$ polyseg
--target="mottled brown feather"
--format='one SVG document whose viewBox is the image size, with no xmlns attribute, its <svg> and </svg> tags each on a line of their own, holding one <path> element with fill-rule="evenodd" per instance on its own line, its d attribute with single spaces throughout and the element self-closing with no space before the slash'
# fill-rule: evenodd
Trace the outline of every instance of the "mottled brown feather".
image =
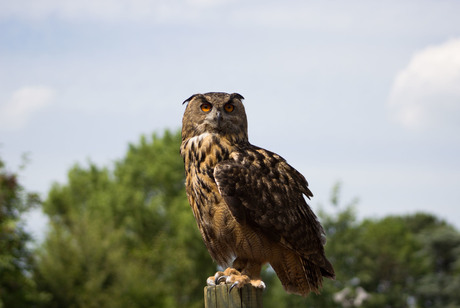
<svg viewBox="0 0 460 308">
<path fill-rule="evenodd" d="M 211 256 L 219 265 L 227 266 L 231 265 L 254 280 L 260 278 L 260 270 L 263 263 L 270 263 L 288 292 L 305 295 L 312 291 L 317 293 L 322 284 L 322 276 L 334 278 L 334 269 L 324 255 L 325 234 L 317 218 L 305 200 L 313 196 L 304 177 L 278 155 L 250 144 L 247 137 L 247 122 L 241 94 L 214 93 L 196 94 L 186 100 L 187 106 L 183 119 L 181 154 L 184 160 L 186 175 L 186 192 L 203 239 Z M 211 111 L 204 112 L 200 107 L 204 103 L 211 104 Z M 230 112 L 226 112 L 224 108 L 225 104 L 232 104 L 235 108 Z"/>
</svg>

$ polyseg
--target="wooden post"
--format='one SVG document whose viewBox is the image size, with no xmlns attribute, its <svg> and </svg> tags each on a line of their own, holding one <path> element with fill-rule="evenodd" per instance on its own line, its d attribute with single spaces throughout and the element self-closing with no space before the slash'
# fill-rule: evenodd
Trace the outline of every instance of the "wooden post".
<svg viewBox="0 0 460 308">
<path fill-rule="evenodd" d="M 204 290 L 205 308 L 263 308 L 262 297 L 263 289 L 257 288 L 250 285 L 246 285 L 240 289 L 234 287 L 229 294 L 230 285 L 224 284 L 216 286 L 206 286 Z"/>
</svg>

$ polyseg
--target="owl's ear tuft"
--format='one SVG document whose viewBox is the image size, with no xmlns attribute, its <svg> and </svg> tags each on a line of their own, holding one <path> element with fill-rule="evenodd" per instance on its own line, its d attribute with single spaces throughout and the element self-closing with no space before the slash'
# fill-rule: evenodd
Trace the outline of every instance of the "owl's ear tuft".
<svg viewBox="0 0 460 308">
<path fill-rule="evenodd" d="M 230 95 L 230 99 L 233 100 L 235 98 L 241 100 L 245 99 L 244 98 L 241 94 L 237 93 L 233 93 Z"/>
<path fill-rule="evenodd" d="M 195 94 L 193 95 L 187 99 L 182 103 L 182 105 L 187 103 L 193 99 L 195 97 L 199 95 L 202 95 L 200 94 Z"/>
</svg>

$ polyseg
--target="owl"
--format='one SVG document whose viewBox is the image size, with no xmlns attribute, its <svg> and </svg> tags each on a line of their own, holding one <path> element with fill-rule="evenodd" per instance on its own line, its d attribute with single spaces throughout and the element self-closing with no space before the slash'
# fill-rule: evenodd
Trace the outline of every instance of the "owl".
<svg viewBox="0 0 460 308">
<path fill-rule="evenodd" d="M 187 196 L 203 240 L 211 256 L 217 264 L 227 269 L 208 278 L 208 285 L 227 283 L 239 288 L 249 283 L 256 287 L 266 288 L 260 276 L 262 266 L 267 263 L 271 265 L 287 292 L 305 296 L 310 292 L 318 293 L 324 277 L 335 279 L 334 268 L 324 255 L 325 232 L 304 197 L 309 199 L 313 196 L 303 175 L 296 170 L 277 154 L 251 144 L 248 139 L 248 127 L 246 113 L 242 102 L 243 96 L 237 93 L 230 94 L 218 92 L 212 92 L 203 94 L 196 94 L 185 100 L 186 107 L 182 123 L 182 141 L 180 151 L 185 167 Z"/>
</svg>

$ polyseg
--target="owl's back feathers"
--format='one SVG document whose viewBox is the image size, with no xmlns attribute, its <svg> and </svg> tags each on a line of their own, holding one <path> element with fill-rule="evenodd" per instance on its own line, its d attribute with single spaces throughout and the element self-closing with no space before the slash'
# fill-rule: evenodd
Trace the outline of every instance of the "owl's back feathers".
<svg viewBox="0 0 460 308">
<path fill-rule="evenodd" d="M 318 271 L 313 271 L 316 276 L 334 278 L 334 269 L 324 255 L 325 233 L 316 216 L 307 204 L 303 195 L 309 198 L 313 196 L 304 177 L 281 157 L 275 153 L 250 145 L 242 151 L 234 152 L 230 155 L 230 159 L 217 164 L 214 170 L 214 177 L 220 193 L 227 204 L 232 214 L 240 224 L 246 224 L 263 233 L 272 241 L 277 242 L 300 257 L 297 263 L 310 267 L 318 266 Z"/>
</svg>

